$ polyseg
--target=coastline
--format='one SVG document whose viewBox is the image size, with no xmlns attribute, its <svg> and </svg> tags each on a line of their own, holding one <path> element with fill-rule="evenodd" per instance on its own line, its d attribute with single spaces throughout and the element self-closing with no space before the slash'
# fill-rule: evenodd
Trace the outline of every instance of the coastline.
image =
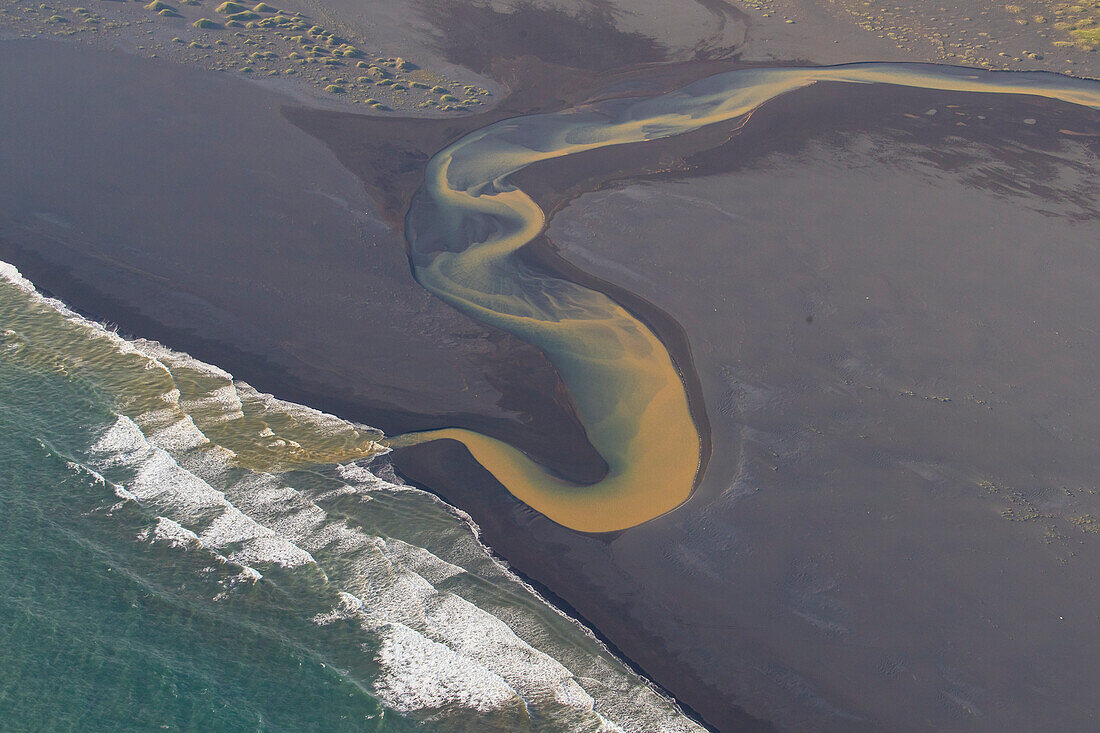
<svg viewBox="0 0 1100 733">
<path fill-rule="evenodd" d="M 36 261 L 33 252 L 18 250 L 0 239 L 0 258 L 15 262 L 35 283 L 53 283 L 44 287 L 89 317 L 126 323 L 124 331 L 159 340 L 223 367 L 268 393 L 385 429 L 390 433 L 448 425 L 459 420 L 472 429 L 512 436 L 517 422 L 466 411 L 433 415 L 405 413 L 398 408 L 338 397 L 331 384 L 313 384 L 287 373 L 284 367 L 269 358 L 158 321 L 138 309 L 88 288 L 72 273 L 59 272 L 55 263 Z M 460 465 L 469 462 L 452 444 L 403 450 L 392 460 L 414 483 L 434 492 L 465 511 L 468 507 L 479 525 L 486 529 L 487 543 L 528 581 L 540 587 L 573 589 L 576 594 L 599 600 L 598 581 L 590 578 L 578 583 L 560 568 L 547 568 L 555 560 L 547 548 L 568 540 L 569 532 L 543 526 L 545 522 L 514 500 L 490 478 Z M 558 84 L 547 100 L 517 95 L 510 105 L 507 99 L 486 115 L 425 122 L 421 130 L 400 131 L 414 142 L 399 160 L 409 168 L 380 170 L 362 161 L 375 161 L 394 152 L 382 149 L 399 138 L 398 130 L 410 124 L 404 120 L 370 120 L 354 115 L 287 108 L 281 114 L 333 148 L 342 144 L 332 139 L 347 136 L 335 156 L 382 200 L 381 215 L 399 233 L 402 213 L 415 186 L 416 165 L 422 155 L 471 129 L 508 115 L 550 110 L 580 101 L 595 87 L 566 89 Z M 789 140 L 790 127 L 781 134 L 749 126 L 738 135 L 736 122 L 698 131 L 663 143 L 647 143 L 648 165 L 624 145 L 606 154 L 608 159 L 595 165 L 605 172 L 561 189 L 555 183 L 592 166 L 599 153 L 537 165 L 516 177 L 547 213 L 547 227 L 555 214 L 585 192 L 641 179 L 676 180 L 735 169 L 745 161 L 775 151 L 755 144 L 772 140 L 779 147 Z M 563 257 L 545 233 L 525 252 L 530 261 L 609 294 L 654 330 L 669 349 L 685 381 L 694 414 L 708 432 L 703 446 L 708 458 L 712 449 L 706 406 L 684 327 L 666 312 L 622 287 L 588 273 Z M 560 411 L 559 421 L 527 435 L 527 446 L 581 479 L 598 475 L 599 467 L 574 434 L 570 441 L 570 407 L 567 399 L 555 398 L 555 410 Z M 628 628 L 627 613 L 616 628 L 613 611 L 601 612 L 610 620 L 596 621 L 590 610 L 577 610 L 562 592 L 548 591 L 575 615 L 603 636 L 620 635 L 631 636 L 636 647 L 652 649 L 647 661 L 630 662 L 642 670 L 654 668 L 653 678 L 681 679 L 686 673 L 664 660 L 660 640 L 640 639 L 643 632 Z M 728 710 L 722 725 L 768 725 L 748 715 Z M 694 679 L 685 684 L 695 688 L 690 698 L 714 698 L 717 691 L 704 680 Z M 760 111 L 758 122 L 780 125 L 791 116 L 773 112 L 771 103 Z M 901 95 L 942 106 L 944 97 L 909 90 Z M 374 134 L 382 146 L 362 158 L 361 137 Z M 840 128 L 861 112 L 840 104 Z M 553 540 L 541 549 L 538 542 L 527 542 L 527 528 Z M 649 73 L 648 67 L 623 74 L 622 81 L 635 81 Z M 844 97 L 839 87 L 798 93 Z M 607 547 L 620 533 L 585 538 Z M 532 365 L 518 360 L 508 367 L 521 376 Z M 666 82 L 647 81 L 645 94 L 664 83 L 673 84 L 674 71 Z M 510 385 L 512 399 L 519 403 L 528 397 Z M 636 657 L 612 645 L 618 656 L 629 661 Z M 499 511 L 500 521 L 486 523 L 484 517 Z M 725 153 L 715 163 L 715 140 Z M 802 102 L 786 99 L 776 104 L 799 106 Z M 394 176 L 403 172 L 406 177 L 393 187 Z M 637 85 L 620 94 L 637 93 Z M 322 120 L 332 123 L 327 135 Z M 683 73 L 690 77 L 693 72 L 689 64 Z M 540 571 L 547 573 L 548 581 L 539 578 Z M 627 169 L 618 158 L 635 167 Z M 731 62 L 715 62 L 715 68 Z M 539 86 L 528 81 L 526 88 Z M 555 445 L 542 442 L 549 437 Z M 706 480 L 701 470 L 698 481 Z"/>
</svg>

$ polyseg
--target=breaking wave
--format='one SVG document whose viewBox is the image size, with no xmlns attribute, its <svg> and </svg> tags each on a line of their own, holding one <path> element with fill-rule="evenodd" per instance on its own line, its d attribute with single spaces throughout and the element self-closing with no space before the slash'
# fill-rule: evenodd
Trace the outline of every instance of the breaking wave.
<svg viewBox="0 0 1100 733">
<path fill-rule="evenodd" d="M 440 730 L 697 730 L 671 701 L 619 661 L 583 627 L 540 598 L 480 543 L 471 518 L 428 493 L 400 483 L 387 465 L 379 431 L 263 394 L 222 370 L 151 341 L 129 340 L 43 296 L 10 265 L 0 263 L 0 402 L 10 418 L 0 428 L 34 440 L 42 461 L 53 461 L 82 489 L 68 500 L 74 525 L 115 533 L 118 545 L 140 553 L 166 552 L 171 561 L 160 570 L 133 571 L 152 587 L 163 585 L 172 565 L 189 569 L 171 593 L 308 654 L 383 707 L 379 716 L 392 729 L 429 723 Z M 72 395 L 68 404 L 44 404 L 61 393 Z M 52 394 L 44 385 L 63 385 L 69 390 Z"/>
</svg>

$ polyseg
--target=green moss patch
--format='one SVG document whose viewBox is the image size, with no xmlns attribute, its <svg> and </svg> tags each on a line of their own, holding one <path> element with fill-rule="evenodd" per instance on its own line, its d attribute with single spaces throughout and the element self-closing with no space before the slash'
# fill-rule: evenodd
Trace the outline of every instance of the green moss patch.
<svg viewBox="0 0 1100 733">
<path fill-rule="evenodd" d="M 1077 29 L 1071 32 L 1071 33 L 1080 45 L 1087 47 L 1100 47 L 1100 28 L 1091 28 Z"/>
<path fill-rule="evenodd" d="M 246 11 L 249 9 L 235 2 L 228 1 L 223 3 L 216 8 L 216 12 L 229 15 L 232 14 Z"/>
<path fill-rule="evenodd" d="M 220 27 L 217 23 L 210 19 L 206 18 L 200 18 L 192 23 L 193 27 L 201 29 L 214 29 Z"/>
</svg>

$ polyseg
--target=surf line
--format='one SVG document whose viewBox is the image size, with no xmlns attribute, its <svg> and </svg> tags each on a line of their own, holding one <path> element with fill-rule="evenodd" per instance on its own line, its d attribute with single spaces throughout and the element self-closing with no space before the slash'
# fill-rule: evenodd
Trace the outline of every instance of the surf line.
<svg viewBox="0 0 1100 733">
<path fill-rule="evenodd" d="M 1044 72 L 997 72 L 930 64 L 864 63 L 824 67 L 737 70 L 708 77 L 665 95 L 641 99 L 616 99 L 560 112 L 507 119 L 468 134 L 432 157 L 406 217 L 406 237 L 415 278 L 422 286 L 462 312 L 539 347 L 557 369 L 572 398 L 588 439 L 610 467 L 604 479 L 586 486 L 564 480 L 507 443 L 469 430 L 452 428 L 405 434 L 386 441 L 393 448 L 442 439 L 455 439 L 515 497 L 561 525 L 583 532 L 610 532 L 635 526 L 671 511 L 689 498 L 700 476 L 701 437 L 689 409 L 685 387 L 668 351 L 651 330 L 610 297 L 526 264 L 516 254 L 544 230 L 545 214 L 526 194 L 508 182 L 509 176 L 536 162 L 603 147 L 665 138 L 741 117 L 774 98 L 818 82 L 891 85 L 957 92 L 1032 95 L 1100 109 L 1100 82 Z"/>
</svg>

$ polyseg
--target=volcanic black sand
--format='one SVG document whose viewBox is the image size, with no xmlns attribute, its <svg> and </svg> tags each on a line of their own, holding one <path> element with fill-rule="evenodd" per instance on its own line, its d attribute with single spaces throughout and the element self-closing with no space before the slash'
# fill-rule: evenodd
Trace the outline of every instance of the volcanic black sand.
<svg viewBox="0 0 1100 733">
<path fill-rule="evenodd" d="M 466 452 L 455 443 L 422 446 L 396 455 L 397 468 L 473 513 L 490 543 L 520 569 L 565 599 L 643 668 L 721 730 L 766 726 L 804 730 L 1086 728 L 1095 718 L 1087 689 L 1095 682 L 1095 587 L 1089 579 L 1098 557 L 1094 515 L 1100 507 L 1095 480 L 1097 336 L 1089 317 L 1100 307 L 1096 160 L 1100 115 L 1062 105 L 1025 99 L 821 85 L 774 101 L 744 122 L 659 143 L 602 150 L 533 166 L 515 180 L 549 211 L 577 192 L 623 176 L 685 182 L 612 187 L 563 208 L 535 249 L 539 261 L 554 266 L 553 242 L 579 268 L 635 292 L 682 324 L 693 353 L 685 355 L 661 319 L 649 319 L 683 364 L 697 368 L 713 432 L 713 458 L 698 494 L 677 512 L 612 537 L 579 537 L 518 504 L 479 467 L 456 469 Z"/>
<path fill-rule="evenodd" d="M 475 516 L 488 542 L 519 569 L 572 606 L 648 674 L 721 730 L 1086 729 L 1095 725 L 1096 592 L 1090 571 L 1100 559 L 1094 528 L 1098 341 L 1090 316 L 1097 312 L 1096 114 L 1029 100 L 822 85 L 776 100 L 750 118 L 658 143 L 617 148 L 534 166 L 516 180 L 556 217 L 529 257 L 613 295 L 657 331 L 679 365 L 714 454 L 693 500 L 668 516 L 612 536 L 586 536 L 564 529 L 518 503 L 453 442 L 429 444 L 395 454 L 396 468 Z M 502 437 L 577 479 L 601 473 L 554 372 L 538 351 L 456 314 L 424 293 L 410 277 L 400 234 L 402 212 L 431 153 L 464 132 L 509 114 L 551 110 L 599 94 L 650 93 L 729 66 L 716 61 L 618 74 L 565 68 L 529 58 L 485 63 L 518 92 L 495 112 L 458 121 L 389 121 L 295 109 L 286 99 L 246 84 L 140 60 L 37 42 L 0 43 L 0 94 L 23 101 L 0 121 L 0 256 L 75 307 L 228 369 L 261 389 L 394 432 L 455 424 Z"/>
<path fill-rule="evenodd" d="M 401 240 L 359 183 L 323 146 L 285 121 L 281 109 L 291 101 L 243 82 L 157 62 L 49 42 L 11 41 L 0 44 L 2 97 L 22 101 L 7 108 L 0 124 L 0 257 L 16 263 L 34 281 L 78 309 L 117 324 L 124 332 L 155 338 L 229 370 L 264 390 L 382 428 L 389 433 L 462 424 L 507 437 L 552 460 L 580 456 L 568 464 L 584 467 L 589 450 L 555 373 L 538 350 L 465 318 L 427 294 L 411 279 Z M 599 477 L 602 462 L 593 456 L 591 469 L 576 478 Z M 418 168 L 394 154 L 390 164 Z"/>
</svg>

